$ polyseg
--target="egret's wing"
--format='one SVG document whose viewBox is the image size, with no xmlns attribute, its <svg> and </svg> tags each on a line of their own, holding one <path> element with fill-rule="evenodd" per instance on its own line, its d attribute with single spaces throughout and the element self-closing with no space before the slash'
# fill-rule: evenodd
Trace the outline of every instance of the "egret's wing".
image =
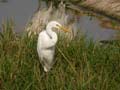
<svg viewBox="0 0 120 90">
<path fill-rule="evenodd" d="M 50 38 L 45 31 L 42 31 L 39 35 L 38 39 L 37 48 L 38 54 L 40 58 L 40 63 L 41 61 L 43 68 L 44 66 L 44 69 L 46 72 L 49 71 L 53 64 L 54 52 L 55 50 L 54 49 L 55 45 L 51 39 Z"/>
<path fill-rule="evenodd" d="M 38 46 L 44 49 L 51 49 L 55 47 L 56 42 L 54 42 L 54 40 L 49 37 L 46 32 L 47 31 L 44 31 L 40 33 L 38 39 Z"/>
</svg>

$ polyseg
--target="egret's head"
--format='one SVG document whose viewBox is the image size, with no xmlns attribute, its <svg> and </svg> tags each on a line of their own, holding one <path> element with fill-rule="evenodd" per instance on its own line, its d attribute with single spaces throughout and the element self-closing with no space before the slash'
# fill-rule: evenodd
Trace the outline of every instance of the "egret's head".
<svg viewBox="0 0 120 90">
<path fill-rule="evenodd" d="M 59 30 L 62 30 L 66 32 L 69 32 L 69 30 L 61 25 L 61 24 L 56 21 L 52 21 L 47 24 L 47 28 L 45 29 L 50 29 L 55 28 Z"/>
</svg>

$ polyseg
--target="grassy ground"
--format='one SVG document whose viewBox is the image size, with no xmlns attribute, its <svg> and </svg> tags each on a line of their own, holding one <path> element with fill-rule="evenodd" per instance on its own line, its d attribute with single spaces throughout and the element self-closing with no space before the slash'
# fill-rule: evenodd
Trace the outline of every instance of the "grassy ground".
<svg viewBox="0 0 120 90">
<path fill-rule="evenodd" d="M 52 69 L 49 73 L 45 73 L 42 68 L 38 58 L 37 52 L 36 50 L 37 36 L 33 36 L 32 38 L 28 38 L 26 33 L 22 34 L 18 36 L 12 31 L 13 29 L 11 23 L 7 22 L 8 23 L 3 25 L 3 31 L 0 35 L 0 90 L 119 90 L 120 86 L 120 44 L 116 44 L 101 46 L 97 43 L 95 44 L 91 41 L 86 42 L 84 37 L 77 37 L 72 41 L 68 42 L 63 38 L 59 38 L 59 41 L 56 48 L 55 63 Z"/>
</svg>

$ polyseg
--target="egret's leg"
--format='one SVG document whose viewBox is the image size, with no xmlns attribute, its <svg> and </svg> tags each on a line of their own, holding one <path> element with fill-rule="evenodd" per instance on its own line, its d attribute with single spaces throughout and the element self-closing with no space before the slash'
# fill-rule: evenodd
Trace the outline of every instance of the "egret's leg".
<svg viewBox="0 0 120 90">
<path fill-rule="evenodd" d="M 47 70 L 46 66 L 43 67 L 45 72 L 48 72 L 48 68 Z"/>
<path fill-rule="evenodd" d="M 47 59 L 44 58 L 43 60 L 43 64 L 44 66 L 43 67 L 45 72 L 48 72 L 51 68 L 51 66 L 47 60 Z"/>
</svg>

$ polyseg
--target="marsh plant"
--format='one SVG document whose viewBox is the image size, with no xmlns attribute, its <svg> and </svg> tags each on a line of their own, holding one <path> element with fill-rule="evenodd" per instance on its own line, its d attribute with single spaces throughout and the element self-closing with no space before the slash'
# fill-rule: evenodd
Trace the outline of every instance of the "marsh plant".
<svg viewBox="0 0 120 90">
<path fill-rule="evenodd" d="M 3 24 L 2 28 L 2 32 L 0 34 L 0 89 L 3 90 L 119 90 L 120 86 L 120 71 L 119 73 L 120 67 L 120 44 L 104 45 L 99 45 L 99 43 L 95 43 L 91 40 L 87 40 L 87 42 L 84 36 L 77 37 L 73 39 L 74 40 L 68 42 L 64 37 L 59 36 L 59 40 L 57 44 L 55 58 L 55 63 L 53 67 L 50 72 L 46 73 L 44 71 L 39 61 L 36 48 L 37 40 L 37 35 L 35 36 L 33 35 L 30 39 L 25 31 L 23 34 L 18 35 L 14 32 L 12 22 L 7 21 L 7 23 Z"/>
</svg>

